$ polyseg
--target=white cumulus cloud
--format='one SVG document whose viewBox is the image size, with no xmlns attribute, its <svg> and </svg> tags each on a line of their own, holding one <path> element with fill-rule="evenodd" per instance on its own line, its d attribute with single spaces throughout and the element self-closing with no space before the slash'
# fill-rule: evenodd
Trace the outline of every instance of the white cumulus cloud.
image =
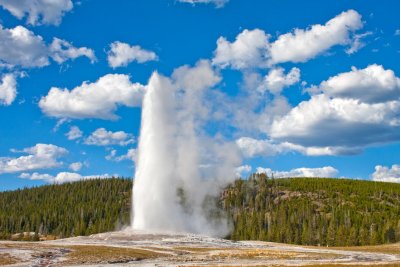
<svg viewBox="0 0 400 267">
<path fill-rule="evenodd" d="M 286 116 L 277 119 L 273 122 L 270 133 L 271 137 L 276 140 L 288 142 L 305 146 L 314 146 L 318 147 L 333 146 L 342 146 L 355 147 L 395 141 L 400 139 L 400 123 L 399 119 L 400 109 L 400 101 L 394 101 L 382 103 L 376 103 L 372 104 L 364 103 L 354 99 L 331 98 L 322 94 L 313 97 L 308 101 L 304 101 L 290 111 Z"/>
<path fill-rule="evenodd" d="M 305 62 L 328 50 L 335 45 L 350 46 L 346 51 L 353 53 L 362 47 L 361 39 L 367 35 L 356 35 L 355 32 L 363 27 L 363 23 L 360 14 L 353 10 L 348 10 L 338 15 L 327 22 L 324 25 L 316 24 L 307 29 L 295 29 L 291 32 L 285 34 L 279 35 L 275 41 L 271 42 L 270 35 L 259 29 L 250 30 L 246 29 L 238 34 L 235 41 L 230 42 L 224 37 L 220 37 L 217 41 L 217 47 L 214 53 L 213 63 L 222 67 L 231 67 L 235 69 L 264 68 L 276 64 L 287 62 Z"/>
<path fill-rule="evenodd" d="M 393 142 L 400 140 L 400 93 L 399 80 L 392 70 L 386 70 L 381 66 L 375 64 L 360 70 L 353 68 L 350 72 L 339 74 L 321 83 L 318 87 L 314 87 L 308 90 L 314 94 L 310 100 L 303 101 L 284 116 L 275 119 L 269 131 L 270 136 L 276 141 L 287 142 L 307 148 L 313 147 L 317 153 L 338 154 L 352 154 L 361 152 L 364 147 L 379 144 Z"/>
<path fill-rule="evenodd" d="M 16 97 L 17 93 L 17 87 L 16 78 L 14 74 L 4 74 L 1 79 L 0 88 L 0 105 L 4 105 L 7 106 L 12 104 Z"/>
<path fill-rule="evenodd" d="M 96 58 L 93 50 L 86 47 L 81 47 L 79 48 L 75 47 L 70 43 L 64 40 L 58 38 L 54 38 L 52 43 L 50 44 L 49 49 L 51 57 L 58 63 L 60 64 L 70 59 L 74 59 L 83 56 L 88 58 L 93 64 L 96 60 Z"/>
<path fill-rule="evenodd" d="M 125 146 L 134 142 L 134 139 L 132 135 L 127 133 L 123 131 L 111 132 L 113 131 L 108 131 L 104 128 L 97 128 L 91 135 L 85 139 L 84 143 L 88 145 L 104 146 L 117 145 L 121 146 Z"/>
<path fill-rule="evenodd" d="M 261 139 L 261 140 L 248 137 L 242 137 L 238 139 L 237 138 L 236 143 L 242 153 L 244 157 L 248 158 L 260 156 L 266 157 L 269 156 L 274 156 L 278 154 L 286 153 L 289 149 L 283 145 L 267 139 Z"/>
<path fill-rule="evenodd" d="M 32 180 L 49 180 L 53 179 L 53 176 L 48 174 L 41 174 L 36 172 L 32 173 L 28 173 L 24 172 L 19 175 L 19 178 L 27 179 Z"/>
<path fill-rule="evenodd" d="M 332 47 L 336 45 L 351 45 L 352 41 L 350 37 L 351 33 L 362 28 L 363 24 L 360 14 L 353 10 L 347 10 L 349 11 L 343 12 L 327 22 L 325 25 L 316 24 L 305 30 L 301 29 L 294 29 L 294 31 L 286 34 L 280 35 L 276 41 L 271 44 L 270 52 L 271 54 L 271 62 L 275 64 L 286 62 L 305 62 L 311 59 Z"/>
<path fill-rule="evenodd" d="M 4 66 L 10 67 L 20 66 L 25 68 L 42 67 L 46 66 L 50 64 L 49 58 L 53 59 L 58 63 L 62 63 L 69 59 L 74 59 L 83 56 L 88 57 L 92 62 L 96 59 L 93 50 L 86 47 L 75 47 L 67 41 L 56 38 L 54 38 L 51 44 L 48 46 L 40 35 L 35 35 L 35 33 L 22 26 L 17 26 L 14 28 L 7 29 L 0 25 L 0 63 Z"/>
<path fill-rule="evenodd" d="M 83 132 L 79 129 L 80 128 L 76 126 L 72 126 L 69 131 L 65 134 L 67 136 L 68 140 L 75 140 L 81 138 L 83 136 Z"/>
<path fill-rule="evenodd" d="M 363 151 L 361 147 L 333 146 L 326 146 L 322 147 L 314 146 L 304 146 L 288 142 L 284 142 L 280 143 L 270 139 L 256 139 L 248 137 L 242 137 L 238 139 L 237 138 L 236 143 L 242 154 L 245 158 L 262 157 L 269 157 L 281 154 L 285 154 L 291 152 L 297 152 L 309 156 L 336 155 L 348 155 L 357 154 Z"/>
<path fill-rule="evenodd" d="M 41 67 L 49 65 L 48 50 L 41 36 L 33 34 L 33 32 L 22 26 L 16 26 L 15 28 L 7 29 L 0 25 L 0 59 L 2 63 L 12 66 L 18 65 L 24 67 Z"/>
<path fill-rule="evenodd" d="M 47 182 L 49 182 L 59 184 L 69 182 L 73 182 L 82 180 L 99 179 L 103 179 L 111 177 L 109 174 L 93 175 L 84 176 L 78 173 L 68 172 L 59 172 L 54 178 Z"/>
<path fill-rule="evenodd" d="M 209 88 L 215 85 L 221 81 L 221 77 L 215 71 L 208 60 L 199 60 L 193 67 L 186 65 L 180 67 L 175 69 L 172 75 L 173 80 L 175 81 L 175 85 L 181 88 L 184 88 L 188 90 L 204 90 L 205 88 Z"/>
<path fill-rule="evenodd" d="M 290 70 L 287 74 L 284 73 L 284 69 L 280 67 L 278 67 L 270 70 L 268 74 L 265 76 L 264 80 L 261 84 L 258 89 L 262 91 L 268 91 L 275 95 L 279 95 L 283 89 L 299 82 L 300 80 L 300 69 L 299 69 L 295 67 Z"/>
<path fill-rule="evenodd" d="M 337 177 L 337 176 L 339 172 L 338 170 L 330 166 L 324 166 L 326 167 L 318 168 L 299 168 L 293 169 L 289 171 L 275 171 L 269 168 L 265 168 L 259 167 L 257 169 L 257 173 L 264 173 L 268 175 L 270 177 L 279 178 L 283 178 L 306 177 L 311 177 L 330 178 Z"/>
<path fill-rule="evenodd" d="M 123 66 L 127 66 L 131 62 L 135 61 L 139 63 L 143 63 L 149 61 L 154 61 L 158 60 L 158 56 L 152 51 L 144 49 L 137 45 L 132 46 L 126 43 L 116 41 L 111 44 L 107 59 L 110 67 L 114 68 Z"/>
<path fill-rule="evenodd" d="M 76 119 L 95 118 L 109 120 L 114 120 L 118 118 L 114 113 L 119 106 L 140 107 L 145 87 L 138 83 L 131 83 L 129 75 L 117 74 L 108 74 L 91 83 L 85 82 L 71 90 L 54 87 L 50 89 L 47 95 L 40 99 L 39 106 L 44 113 L 49 116 L 59 118 L 69 118 Z"/>
<path fill-rule="evenodd" d="M 51 24 L 58 25 L 61 21 L 64 14 L 69 11 L 73 9 L 73 2 L 70 0 L 4 0 L 0 0 L 0 6 L 9 11 L 13 15 L 19 19 L 27 17 L 27 23 L 33 25 L 47 24 Z"/>
<path fill-rule="evenodd" d="M 119 156 L 117 155 L 117 151 L 115 150 L 111 150 L 109 154 L 105 157 L 107 161 L 108 160 L 118 162 L 126 160 L 129 160 L 133 162 L 136 162 L 137 156 L 137 149 L 131 148 L 132 149 L 128 149 L 127 153 Z"/>
<path fill-rule="evenodd" d="M 80 171 L 83 166 L 84 165 L 80 162 L 73 162 L 75 163 L 71 163 L 69 166 L 69 168 L 75 172 Z"/>
<path fill-rule="evenodd" d="M 37 180 L 42 180 L 48 183 L 52 183 L 59 184 L 70 182 L 74 182 L 82 180 L 97 179 L 102 179 L 109 178 L 112 176 L 108 174 L 94 175 L 89 175 L 85 176 L 75 172 L 61 172 L 59 173 L 55 176 L 48 174 L 41 174 L 36 172 L 34 173 L 22 173 L 19 177 L 24 179 Z M 118 175 L 113 175 L 114 177 Z"/>
<path fill-rule="evenodd" d="M 23 151 L 11 150 L 16 153 L 18 152 L 27 154 L 29 155 L 17 157 L 0 157 L 0 173 L 12 173 L 40 169 L 53 168 L 61 166 L 63 164 L 57 160 L 69 152 L 66 149 L 55 145 L 49 144 L 36 144 L 35 146 L 23 149 Z"/>
<path fill-rule="evenodd" d="M 382 65 L 373 64 L 363 69 L 358 69 L 353 67 L 351 71 L 331 77 L 326 81 L 324 81 L 317 87 L 313 87 L 309 90 L 311 93 L 316 92 L 322 92 L 327 95 L 333 97 L 357 99 L 363 102 L 372 103 L 376 103 L 400 99 L 400 78 L 396 77 L 395 73 L 391 69 L 385 70 Z"/>
<path fill-rule="evenodd" d="M 238 177 L 242 177 L 250 173 L 252 169 L 253 168 L 249 165 L 243 165 L 238 167 L 237 167 L 235 171 L 236 172 L 236 176 Z"/>
<path fill-rule="evenodd" d="M 400 183 L 400 165 L 395 164 L 390 167 L 383 166 L 379 165 L 375 166 L 375 171 L 372 175 L 372 180 L 382 182 L 387 182 Z"/>
<path fill-rule="evenodd" d="M 235 69 L 243 69 L 257 67 L 266 67 L 268 58 L 269 44 L 268 40 L 270 36 L 260 29 L 250 30 L 246 30 L 237 35 L 235 42 L 230 43 L 225 37 L 220 37 L 217 41 L 217 47 L 214 53 L 213 64 L 219 65 L 222 67 L 226 67 L 230 66 Z"/>
</svg>

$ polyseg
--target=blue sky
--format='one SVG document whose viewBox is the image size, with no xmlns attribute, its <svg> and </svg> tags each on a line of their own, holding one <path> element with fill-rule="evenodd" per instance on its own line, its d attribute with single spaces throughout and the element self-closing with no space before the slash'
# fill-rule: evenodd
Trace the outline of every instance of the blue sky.
<svg viewBox="0 0 400 267">
<path fill-rule="evenodd" d="M 228 139 L 237 143 L 243 157 L 242 174 L 250 171 L 272 171 L 279 175 L 325 175 L 400 182 L 400 65 L 400 22 L 398 1 L 312 1 L 176 0 L 124 1 L 84 0 L 80 1 L 58 0 L 50 8 L 41 0 L 17 2 L 0 0 L 0 61 L 1 65 L 0 110 L 0 190 L 82 179 L 104 175 L 133 176 L 135 152 L 140 126 L 141 99 L 152 71 L 157 71 L 167 76 L 183 64 L 193 66 L 202 58 L 222 79 L 215 87 L 225 97 L 214 101 L 223 101 L 229 115 L 222 123 L 231 126 L 231 132 L 224 133 Z"/>
</svg>

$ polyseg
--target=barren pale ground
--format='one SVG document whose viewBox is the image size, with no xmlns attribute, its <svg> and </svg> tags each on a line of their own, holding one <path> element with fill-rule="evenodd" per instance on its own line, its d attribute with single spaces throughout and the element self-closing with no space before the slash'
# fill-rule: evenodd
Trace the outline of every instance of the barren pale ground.
<svg viewBox="0 0 400 267">
<path fill-rule="evenodd" d="M 308 247 L 256 241 L 242 241 L 238 242 L 190 234 L 177 234 L 167 233 L 157 234 L 130 230 L 98 234 L 86 237 L 78 237 L 37 243 L 31 242 L 20 242 L 6 241 L 0 242 L 0 265 L 9 266 L 102 266 L 106 265 L 125 266 L 143 265 L 148 266 L 256 266 L 342 266 L 353 265 L 400 266 L 400 244 L 365 247 L 337 248 Z"/>
</svg>

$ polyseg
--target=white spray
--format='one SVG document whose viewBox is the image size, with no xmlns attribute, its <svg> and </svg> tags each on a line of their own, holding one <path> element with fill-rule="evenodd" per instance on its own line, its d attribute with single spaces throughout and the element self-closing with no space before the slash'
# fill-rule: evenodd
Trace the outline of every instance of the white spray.
<svg viewBox="0 0 400 267">
<path fill-rule="evenodd" d="M 220 236 L 227 234 L 229 227 L 225 218 L 209 214 L 217 209 L 209 200 L 218 195 L 223 187 L 234 178 L 234 167 L 238 165 L 240 160 L 235 145 L 224 141 L 220 138 L 212 138 L 203 130 L 212 116 L 209 104 L 205 97 L 209 89 L 219 82 L 220 78 L 211 67 L 208 61 L 203 60 L 198 62 L 195 67 L 191 68 L 184 66 L 175 70 L 171 78 L 163 77 L 157 73 L 153 74 L 149 81 L 143 102 L 141 130 L 140 134 L 133 193 L 133 228 L 141 230 L 160 231 L 189 232 Z"/>
</svg>

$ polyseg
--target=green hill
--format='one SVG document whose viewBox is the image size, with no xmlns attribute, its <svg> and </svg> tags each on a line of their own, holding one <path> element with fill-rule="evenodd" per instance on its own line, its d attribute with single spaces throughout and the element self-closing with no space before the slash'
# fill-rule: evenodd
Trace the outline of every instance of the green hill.
<svg viewBox="0 0 400 267">
<path fill-rule="evenodd" d="M 251 176 L 247 181 L 239 180 L 224 193 L 224 207 L 234 222 L 234 229 L 230 238 L 238 240 L 255 239 L 297 244 L 312 245 L 347 246 L 356 245 L 371 245 L 396 242 L 400 241 L 400 184 L 341 179 L 313 178 L 279 179 L 268 179 L 264 174 Z"/>
<path fill-rule="evenodd" d="M 6 239 L 10 239 L 12 234 L 26 232 L 35 232 L 45 236 L 50 235 L 56 236 L 60 238 L 80 235 L 84 235 L 115 230 L 118 226 L 129 224 L 130 216 L 130 204 L 132 184 L 130 179 L 96 179 L 58 185 L 49 185 L 27 189 L 5 192 L 0 193 L 0 238 Z"/>
<path fill-rule="evenodd" d="M 237 240 L 253 239 L 298 244 L 340 246 L 392 243 L 400 241 L 400 184 L 338 179 L 297 178 L 293 179 L 271 179 L 260 173 L 245 180 L 238 180 L 222 192 L 219 203 L 231 219 L 233 229 L 230 238 Z M 85 235 L 114 230 L 123 225 L 129 225 L 132 181 L 125 179 L 96 179 L 58 185 L 52 185 L 0 193 L 0 239 L 24 239 L 23 235 L 15 235 L 15 233 L 32 232 L 37 233 L 24 238 L 36 240 L 41 236 L 55 236 L 59 238 L 80 235 Z"/>
</svg>

